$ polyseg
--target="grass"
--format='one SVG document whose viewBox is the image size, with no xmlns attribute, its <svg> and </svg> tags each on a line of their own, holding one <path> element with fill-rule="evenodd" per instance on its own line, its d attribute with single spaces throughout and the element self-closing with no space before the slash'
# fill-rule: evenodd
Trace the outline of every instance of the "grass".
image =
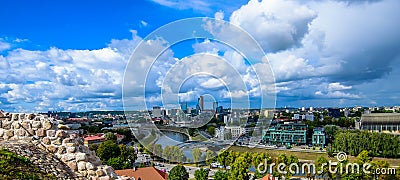
<svg viewBox="0 0 400 180">
<path fill-rule="evenodd" d="M 315 160 L 320 156 L 322 156 L 328 159 L 328 160 L 337 161 L 336 157 L 330 158 L 326 153 L 308 152 L 298 152 L 282 150 L 274 150 L 259 148 L 251 148 L 239 146 L 231 146 L 228 150 L 236 151 L 241 152 L 253 152 L 251 153 L 258 152 L 266 152 L 272 157 L 277 157 L 281 154 L 291 155 L 295 156 L 299 158 L 299 160 L 310 160 L 314 161 Z M 391 166 L 396 166 L 394 167 L 400 166 L 400 159 L 374 157 L 373 159 L 374 161 L 379 160 L 384 160 L 388 162 Z M 351 160 L 349 161 L 353 161 L 357 158 L 353 156 L 349 156 L 347 157 Z"/>
<path fill-rule="evenodd" d="M 9 151 L 6 149 L 0 149 L 0 179 L 57 179 L 52 176 L 53 175 L 48 175 L 47 173 L 43 172 L 41 172 L 39 168 L 33 165 L 28 158 L 19 156 L 13 152 Z"/>
<path fill-rule="evenodd" d="M 145 137 L 141 143 L 145 145 L 154 144 L 158 139 L 158 138 L 156 135 L 152 135 L 151 133 L 146 137 Z"/>
<path fill-rule="evenodd" d="M 191 140 L 200 141 L 205 141 L 209 140 L 201 135 L 197 134 L 196 136 L 191 137 Z"/>
</svg>

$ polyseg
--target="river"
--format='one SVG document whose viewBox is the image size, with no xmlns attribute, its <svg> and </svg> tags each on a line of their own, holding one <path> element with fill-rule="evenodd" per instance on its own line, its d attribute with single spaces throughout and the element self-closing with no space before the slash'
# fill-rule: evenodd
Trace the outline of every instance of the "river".
<svg viewBox="0 0 400 180">
<path fill-rule="evenodd" d="M 158 139 L 155 144 L 159 144 L 164 148 L 167 146 L 174 146 L 188 141 L 189 139 L 190 138 L 186 135 L 181 133 L 169 131 L 161 131 L 163 135 L 161 135 Z M 183 152 L 187 159 L 193 159 L 192 151 L 189 149 L 183 149 Z"/>
<path fill-rule="evenodd" d="M 164 148 L 166 146 L 172 146 L 185 142 L 189 140 L 188 136 L 185 135 L 185 134 L 169 131 L 161 131 L 163 135 L 162 134 L 156 142 L 156 144 L 162 144 L 160 145 Z"/>
</svg>

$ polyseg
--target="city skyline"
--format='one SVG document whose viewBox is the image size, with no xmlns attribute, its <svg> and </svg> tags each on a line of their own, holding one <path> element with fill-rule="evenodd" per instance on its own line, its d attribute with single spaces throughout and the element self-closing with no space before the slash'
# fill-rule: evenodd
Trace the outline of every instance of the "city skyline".
<svg viewBox="0 0 400 180">
<path fill-rule="evenodd" d="M 39 3 L 22 1 L 1 1 L 0 15 L 3 21 L 0 25 L 0 109 L 7 111 L 37 112 L 58 111 L 123 110 L 123 95 L 124 71 L 135 48 L 144 38 L 159 27 L 177 20 L 194 17 L 210 17 L 227 21 L 247 31 L 259 44 L 265 53 L 274 76 L 276 97 L 276 107 L 313 107 L 392 106 L 399 105 L 400 99 L 399 85 L 395 83 L 400 75 L 400 67 L 395 65 L 400 62 L 400 24 L 396 22 L 400 18 L 399 1 L 391 0 L 371 1 L 367 0 L 355 2 L 343 0 L 303 1 L 276 0 L 250 1 L 236 1 L 231 5 L 218 1 L 201 0 L 189 2 L 177 0 L 131 1 L 112 2 L 100 1 L 95 3 L 74 1 L 43 1 Z M 257 107 L 260 95 L 249 63 L 245 57 L 220 42 L 208 39 L 196 39 L 172 46 L 161 55 L 162 63 L 155 64 L 149 76 L 138 75 L 137 80 L 147 79 L 145 99 L 149 107 L 162 105 L 160 95 L 164 75 L 173 67 L 174 63 L 196 58 L 195 54 L 205 54 L 227 59 L 235 70 L 240 73 L 247 90 L 227 89 L 219 78 L 205 77 L 190 78 L 180 85 L 179 97 L 184 102 L 195 104 L 199 96 L 210 94 L 220 106 L 229 107 L 231 97 L 247 97 Z M 216 72 L 225 68 L 218 63 L 216 67 L 204 66 Z"/>
</svg>

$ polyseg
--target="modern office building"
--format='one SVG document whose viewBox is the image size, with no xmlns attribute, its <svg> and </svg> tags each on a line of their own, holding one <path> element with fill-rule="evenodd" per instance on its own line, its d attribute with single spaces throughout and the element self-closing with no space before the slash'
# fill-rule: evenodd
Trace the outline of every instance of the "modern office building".
<svg viewBox="0 0 400 180">
<path fill-rule="evenodd" d="M 325 138 L 326 136 L 325 135 L 324 128 L 319 127 L 315 127 L 317 128 L 314 128 L 312 136 L 312 144 L 313 146 L 317 146 L 324 147 L 325 145 L 325 141 L 326 143 Z"/>
<path fill-rule="evenodd" d="M 185 112 L 186 112 L 188 107 L 187 102 L 182 102 L 181 105 L 181 110 Z"/>
<path fill-rule="evenodd" d="M 355 123 L 359 123 L 359 124 L 355 126 L 362 130 L 366 130 L 375 132 L 379 132 L 396 134 L 400 134 L 400 113 L 372 113 L 370 114 L 363 114 L 360 121 Z"/>
<path fill-rule="evenodd" d="M 200 96 L 198 99 L 198 101 L 196 107 L 196 114 L 199 115 L 204 109 L 204 96 Z"/>
<path fill-rule="evenodd" d="M 161 118 L 162 116 L 162 112 L 161 107 L 158 106 L 154 106 L 152 112 L 153 118 Z"/>
<path fill-rule="evenodd" d="M 293 144 L 301 145 L 302 144 L 306 144 L 307 129 L 308 129 L 307 125 L 298 123 L 288 123 L 286 124 L 278 124 L 262 131 L 263 135 L 263 140 L 265 143 L 272 144 L 280 144 L 284 145 Z"/>
<path fill-rule="evenodd" d="M 213 111 L 217 112 L 218 104 L 218 102 L 213 102 Z"/>
<path fill-rule="evenodd" d="M 204 96 L 200 96 L 199 101 L 199 105 L 202 111 L 203 109 L 204 111 Z"/>
</svg>

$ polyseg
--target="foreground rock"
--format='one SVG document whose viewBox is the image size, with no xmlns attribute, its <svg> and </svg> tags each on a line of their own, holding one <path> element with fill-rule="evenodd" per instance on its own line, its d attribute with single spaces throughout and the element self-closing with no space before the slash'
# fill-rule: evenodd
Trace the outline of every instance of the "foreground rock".
<svg viewBox="0 0 400 180">
<path fill-rule="evenodd" d="M 46 117 L 45 115 L 27 114 L 12 114 L 0 112 L 0 143 L 5 147 L 23 156 L 27 156 L 44 168 L 49 165 L 49 172 L 54 173 L 60 173 L 60 178 L 64 179 L 117 179 L 118 177 L 115 173 L 113 168 L 109 166 L 103 165 L 98 157 L 84 145 L 84 140 L 76 134 L 69 134 L 68 131 L 59 129 L 59 122 L 52 118 Z M 32 151 L 36 148 L 35 152 L 43 151 L 48 154 L 38 153 L 38 157 L 34 157 Z M 24 148 L 29 149 L 25 153 Z M 49 161 L 58 162 L 54 164 Z M 12 149 L 14 145 L 16 149 Z"/>
</svg>

